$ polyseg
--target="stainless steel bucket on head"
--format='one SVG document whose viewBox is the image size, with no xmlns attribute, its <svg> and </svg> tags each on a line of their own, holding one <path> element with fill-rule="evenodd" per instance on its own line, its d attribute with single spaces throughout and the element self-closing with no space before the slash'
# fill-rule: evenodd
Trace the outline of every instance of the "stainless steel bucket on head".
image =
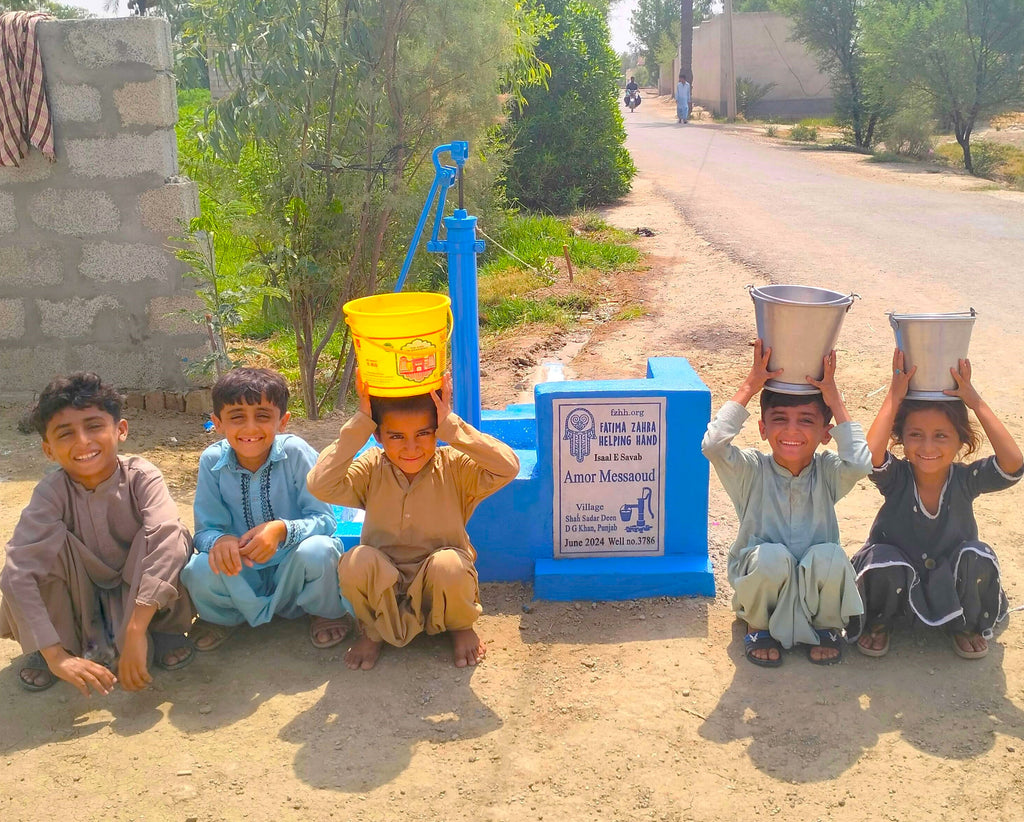
<svg viewBox="0 0 1024 822">
<path fill-rule="evenodd" d="M 819 380 L 824 376 L 823 358 L 835 347 L 845 315 L 857 296 L 815 287 L 795 285 L 769 285 L 756 287 L 747 286 L 755 307 L 757 331 L 766 348 L 771 348 L 769 370 L 784 369 L 781 378 L 767 381 L 766 387 L 777 392 L 791 394 L 816 394 L 818 389 L 806 382 L 807 375 Z"/>
<path fill-rule="evenodd" d="M 967 312 L 915 314 L 902 314 L 890 312 L 888 316 L 896 337 L 896 345 L 904 353 L 904 367 L 908 372 L 916 365 L 917 370 L 910 382 L 907 398 L 929 400 L 950 400 L 949 396 L 943 393 L 944 389 L 952 389 L 957 387 L 949 369 L 957 367 L 959 359 L 967 359 L 971 335 L 977 312 L 972 308 Z"/>
</svg>

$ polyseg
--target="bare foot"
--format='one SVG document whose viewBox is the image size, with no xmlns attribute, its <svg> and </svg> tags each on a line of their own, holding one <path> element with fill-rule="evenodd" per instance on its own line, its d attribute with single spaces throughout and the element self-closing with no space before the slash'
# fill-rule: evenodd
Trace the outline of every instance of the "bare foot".
<svg viewBox="0 0 1024 822">
<path fill-rule="evenodd" d="M 472 628 L 448 631 L 452 641 L 455 667 L 476 666 L 486 656 L 486 647 Z"/>
<path fill-rule="evenodd" d="M 752 651 L 750 655 L 757 659 L 774 662 L 780 659 L 780 652 L 776 647 L 764 648 Z M 747 626 L 747 633 L 753 633 L 765 629 L 756 628 L 748 623 Z"/>
<path fill-rule="evenodd" d="M 873 627 L 868 631 L 863 632 L 858 640 L 858 646 L 870 656 L 880 656 L 887 651 L 889 638 L 888 633 L 883 625 Z"/>
<path fill-rule="evenodd" d="M 347 667 L 352 670 L 369 670 L 373 668 L 379 658 L 383 642 L 373 640 L 361 633 L 359 637 L 355 642 L 345 653 L 344 660 Z"/>
<path fill-rule="evenodd" d="M 819 646 L 810 646 L 810 656 L 811 660 L 816 662 L 821 661 L 828 661 L 838 658 L 840 653 L 839 649 L 833 647 Z"/>
<path fill-rule="evenodd" d="M 979 654 L 983 654 L 987 652 L 988 646 L 986 639 L 979 634 L 963 632 L 954 634 L 953 639 L 959 649 L 966 654 L 972 655 Z"/>
</svg>

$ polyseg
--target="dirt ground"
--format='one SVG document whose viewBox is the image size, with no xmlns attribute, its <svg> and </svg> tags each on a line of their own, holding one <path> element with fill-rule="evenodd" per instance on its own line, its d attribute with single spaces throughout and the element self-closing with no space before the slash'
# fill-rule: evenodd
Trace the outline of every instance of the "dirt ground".
<svg viewBox="0 0 1024 822">
<path fill-rule="evenodd" d="M 15 683 L 18 646 L 0 640 L 0 819 L 17 820 L 46 817 L 106 820 L 307 820 L 311 819 L 562 820 L 1023 820 L 1024 638 L 1016 620 L 998 636 L 987 659 L 965 663 L 936 633 L 897 634 L 884 661 L 849 652 L 839 667 L 813 668 L 800 651 L 787 652 L 783 668 L 767 671 L 745 663 L 724 577 L 724 556 L 737 524 L 732 508 L 712 474 L 709 531 L 719 593 L 715 599 L 660 599 L 618 603 L 534 603 L 525 585 L 485 585 L 480 629 L 489 645 L 488 659 L 476 670 L 455 670 L 444 639 L 424 638 L 405 650 L 386 652 L 373 672 L 348 672 L 337 649 L 321 653 L 308 644 L 305 624 L 280 622 L 236 635 L 229 644 L 179 673 L 158 672 L 149 691 L 87 700 L 62 684 L 43 694 L 25 694 Z M 729 397 L 748 366 L 754 316 L 744 286 L 758 277 L 690 230 L 649 179 L 639 177 L 630 196 L 605 216 L 620 228 L 648 227 L 655 236 L 638 240 L 651 268 L 631 280 L 643 293 L 647 315 L 628 322 L 608 323 L 573 339 L 519 341 L 531 354 L 507 348 L 487 354 L 487 374 L 513 373 L 486 396 L 491 403 L 512 401 L 551 346 L 581 348 L 569 365 L 580 378 L 641 376 L 649 355 L 685 355 L 711 387 L 715 409 Z M 892 343 L 882 312 L 927 286 L 918 275 L 884 286 L 867 282 L 840 338 L 840 379 L 852 414 L 866 425 L 881 401 Z M 129 448 L 162 466 L 187 523 L 197 457 L 209 439 L 194 417 L 130 412 Z M 36 480 L 48 469 L 35 437 L 13 431 L 21 408 L 0 411 L 0 544 L 8 538 Z M 999 356 L 1011 318 L 995 318 L 977 328 L 972 350 L 981 391 L 1021 438 L 1024 367 Z M 999 551 L 1011 604 L 1024 600 L 1020 488 L 979 500 L 981 535 Z M 845 547 L 852 553 L 864 539 L 880 499 L 865 480 L 838 506 Z M 885 169 L 849 156 L 820 155 L 811 162 L 845 163 L 850 174 L 883 174 Z M 338 421 L 293 426 L 319 448 L 331 440 Z M 905 185 L 936 185 L 937 175 L 904 175 Z M 958 295 L 939 293 L 936 308 L 960 308 Z M 741 441 L 754 445 L 757 431 L 750 424 Z"/>
</svg>

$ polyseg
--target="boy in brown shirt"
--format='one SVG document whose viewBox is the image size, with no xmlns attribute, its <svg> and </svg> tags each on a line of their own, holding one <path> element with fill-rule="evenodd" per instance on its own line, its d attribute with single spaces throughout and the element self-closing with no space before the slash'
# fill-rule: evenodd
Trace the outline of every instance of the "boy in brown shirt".
<svg viewBox="0 0 1024 822">
<path fill-rule="evenodd" d="M 169 670 L 186 666 L 195 653 L 184 635 L 192 619 L 191 603 L 178 578 L 191 552 L 192 544 L 158 468 L 139 456 L 119 457 L 118 446 L 127 436 L 127 422 L 121 418 L 121 397 L 95 374 L 78 373 L 53 380 L 42 393 L 30 419 L 41 436 L 44 454 L 61 467 L 38 483 L 6 547 L 6 561 L 0 576 L 0 636 L 17 640 L 25 653 L 18 682 L 29 691 L 45 690 L 60 677 L 88 696 L 90 689 L 106 695 L 119 680 L 125 690 L 140 690 L 149 683 L 149 643 L 152 638 L 155 664 Z M 100 660 L 118 655 L 117 677 Z"/>
<path fill-rule="evenodd" d="M 344 554 L 339 564 L 340 592 L 351 603 L 363 633 L 344 657 L 350 669 L 372 669 L 384 642 L 401 648 L 420 633 L 450 633 L 456 667 L 478 664 L 486 650 L 472 626 L 481 613 L 474 551 L 465 526 L 478 502 L 516 478 L 520 461 L 510 447 L 470 426 L 451 411 L 451 376 L 445 375 L 441 396 L 436 392 L 404 398 L 370 397 L 357 374 L 360 410 L 341 428 L 338 439 L 324 450 L 306 479 L 311 494 L 327 502 L 366 510 L 360 544 Z M 379 445 L 354 459 L 371 434 Z M 437 447 L 439 437 L 450 445 Z"/>
</svg>

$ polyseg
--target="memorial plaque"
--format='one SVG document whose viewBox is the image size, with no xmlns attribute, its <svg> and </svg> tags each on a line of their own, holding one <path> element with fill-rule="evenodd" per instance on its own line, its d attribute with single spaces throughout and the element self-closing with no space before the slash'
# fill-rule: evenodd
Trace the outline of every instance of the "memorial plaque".
<svg viewBox="0 0 1024 822">
<path fill-rule="evenodd" d="M 556 558 L 619 556 L 659 556 L 664 554 L 665 402 L 665 397 L 589 398 L 557 399 L 553 401 L 554 542 Z"/>
</svg>

